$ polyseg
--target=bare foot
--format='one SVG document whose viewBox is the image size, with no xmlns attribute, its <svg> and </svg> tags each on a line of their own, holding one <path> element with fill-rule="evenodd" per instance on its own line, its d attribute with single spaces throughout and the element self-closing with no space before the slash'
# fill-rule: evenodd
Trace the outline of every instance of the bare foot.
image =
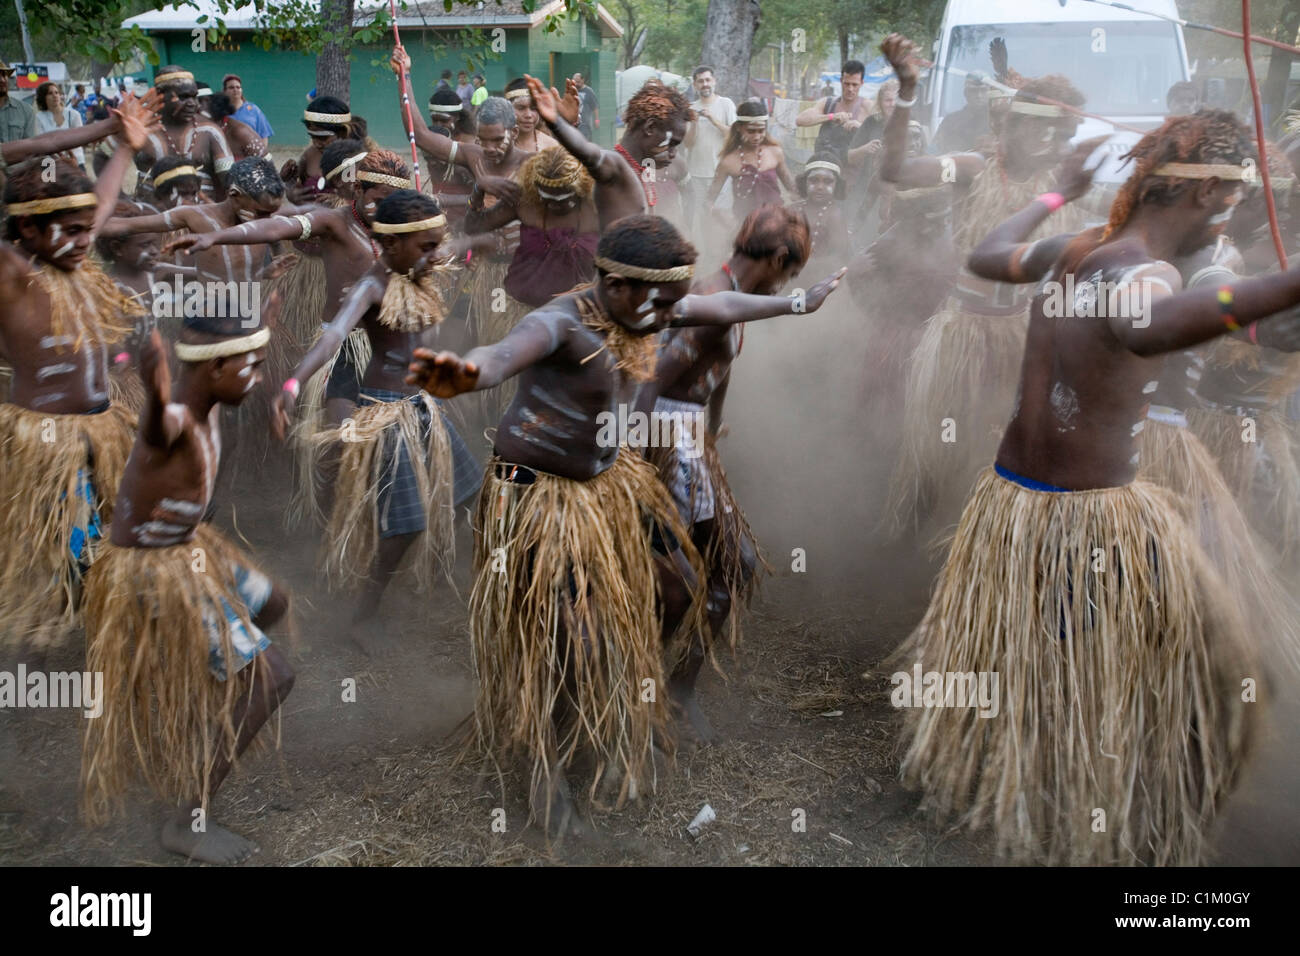
<svg viewBox="0 0 1300 956">
<path fill-rule="evenodd" d="M 717 741 L 717 734 L 700 706 L 698 695 L 694 688 L 675 683 L 670 686 L 670 695 L 681 717 L 685 718 L 685 729 L 690 732 L 680 734 L 680 739 L 692 741 L 698 746 L 707 746 Z"/>
<path fill-rule="evenodd" d="M 591 831 L 577 812 L 567 780 L 562 772 L 556 769 L 548 783 L 544 778 L 534 786 L 530 795 L 531 810 L 542 824 L 549 839 L 562 840 L 567 836 L 589 836 Z"/>
<path fill-rule="evenodd" d="M 161 836 L 162 844 L 167 850 L 193 860 L 213 864 L 233 864 L 242 862 L 258 851 L 257 847 L 246 839 L 218 825 L 208 823 L 205 832 L 194 833 L 187 820 L 173 818 L 164 825 Z"/>
</svg>

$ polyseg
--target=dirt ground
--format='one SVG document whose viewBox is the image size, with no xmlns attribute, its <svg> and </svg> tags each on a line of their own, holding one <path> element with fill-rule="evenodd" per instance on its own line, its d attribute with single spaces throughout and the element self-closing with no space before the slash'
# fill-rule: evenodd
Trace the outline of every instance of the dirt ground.
<svg viewBox="0 0 1300 956">
<path fill-rule="evenodd" d="M 809 599 L 808 590 L 792 573 L 770 580 L 752 612 L 740 653 L 719 659 L 727 679 L 708 671 L 700 687 L 706 711 L 723 740 L 715 745 L 679 754 L 676 767 L 654 796 L 621 812 L 592 813 L 597 837 L 549 850 L 535 829 L 525 827 L 527 811 L 519 778 L 481 777 L 475 765 L 456 765 L 456 727 L 472 709 L 473 695 L 464 605 L 445 585 L 424 599 L 406 593 L 388 610 L 392 653 L 371 659 L 354 650 L 345 632 L 320 623 L 349 620 L 345 603 L 331 598 L 312 581 L 313 535 L 282 531 L 276 500 L 241 503 L 234 521 L 260 555 L 275 545 L 274 571 L 294 590 L 301 633 L 290 654 L 299 679 L 284 709 L 280 750 L 249 759 L 222 789 L 213 818 L 253 839 L 262 848 L 257 862 L 275 865 L 395 865 L 540 863 L 713 864 L 887 864 L 976 863 L 988 855 L 978 844 L 927 823 L 915 814 L 916 800 L 897 785 L 896 714 L 888 704 L 888 677 L 862 678 L 904 633 L 909 623 L 894 610 L 861 597 Z M 142 791 L 130 802 L 128 820 L 93 832 L 78 822 L 74 794 L 79 755 L 80 718 L 74 711 L 6 711 L 0 713 L 0 857 L 3 864 L 172 865 L 182 862 L 159 848 L 153 825 L 160 808 Z M 718 818 L 694 840 L 685 827 L 706 802 Z M 77 654 L 69 651 L 47 665 L 53 670 L 78 668 Z M 343 703 L 342 680 L 356 679 L 356 703 Z M 506 833 L 491 830 L 495 808 L 505 809 Z M 798 810 L 806 820 L 806 833 L 792 830 Z"/>
<path fill-rule="evenodd" d="M 913 540 L 889 543 L 874 529 L 893 457 L 896 397 L 873 400 L 870 420 L 851 354 L 836 368 L 822 342 L 853 340 L 854 317 L 821 317 L 816 337 L 795 326 L 750 329 L 729 401 L 729 433 L 721 447 L 735 489 L 775 570 L 749 614 L 742 647 L 700 682 L 703 707 L 722 738 L 713 746 L 683 751 L 655 794 L 619 812 L 595 811 L 581 802 L 596 835 L 549 848 L 527 819 L 522 780 L 481 775 L 476 764 L 457 763 L 457 728 L 472 710 L 473 692 L 464 596 L 468 593 L 469 538 L 462 535 L 457 594 L 444 583 L 427 595 L 392 586 L 383 618 L 390 652 L 370 659 L 349 642 L 347 601 L 328 595 L 315 574 L 317 536 L 311 528 L 284 528 L 289 469 L 281 458 L 260 469 L 240 468 L 217 522 L 244 537 L 253 552 L 294 594 L 297 641 L 270 635 L 288 649 L 299 679 L 282 712 L 280 748 L 246 759 L 215 800 L 212 817 L 260 845 L 256 863 L 274 865 L 595 864 L 672 865 L 976 865 L 996 862 L 989 839 L 930 821 L 898 781 L 900 715 L 889 704 L 890 680 L 880 664 L 921 616 L 937 559 Z M 71 710 L 0 710 L 0 863 L 31 865 L 186 865 L 158 846 L 161 808 L 142 790 L 133 795 L 125 820 L 98 830 L 85 829 L 75 813 L 81 715 Z M 1295 771 L 1294 736 L 1279 740 L 1229 817 L 1224 862 L 1276 863 L 1300 861 Z M 47 664 L 50 670 L 81 669 L 80 650 L 72 647 Z M 707 803 L 717 819 L 692 838 L 686 826 Z M 356 682 L 356 702 L 343 702 L 343 681 Z M 504 810 L 505 833 L 492 830 L 495 810 Z"/>
</svg>

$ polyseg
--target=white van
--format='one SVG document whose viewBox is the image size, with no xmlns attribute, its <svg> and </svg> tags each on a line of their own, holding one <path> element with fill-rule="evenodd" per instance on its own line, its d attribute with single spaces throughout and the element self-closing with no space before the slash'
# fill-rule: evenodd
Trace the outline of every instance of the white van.
<svg viewBox="0 0 1300 956">
<path fill-rule="evenodd" d="M 1167 92 L 1174 83 L 1191 78 L 1182 27 L 1157 17 L 1080 0 L 949 0 L 935 47 L 925 99 L 929 128 L 933 134 L 943 117 L 964 107 L 964 76 L 973 71 L 993 76 L 988 44 L 998 36 L 1006 42 L 1009 67 L 1026 77 L 1063 73 L 1087 97 L 1083 109 L 1145 131 L 1158 126 L 1165 117 Z M 1127 177 L 1117 160 L 1139 137 L 1122 129 L 1107 143 L 1107 158 L 1097 173 L 1098 182 L 1118 182 Z M 1130 6 L 1166 16 L 1179 16 L 1174 0 L 1127 0 Z M 1086 118 L 1077 132 L 1080 140 L 1115 130 L 1110 124 Z"/>
</svg>

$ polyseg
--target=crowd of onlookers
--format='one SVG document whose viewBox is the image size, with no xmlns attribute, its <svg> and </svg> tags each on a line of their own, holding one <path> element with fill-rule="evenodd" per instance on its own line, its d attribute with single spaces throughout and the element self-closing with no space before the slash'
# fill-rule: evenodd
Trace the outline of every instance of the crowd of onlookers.
<svg viewBox="0 0 1300 956">
<path fill-rule="evenodd" d="M 59 83 L 49 81 L 39 84 L 30 102 L 25 102 L 14 95 L 14 68 L 0 60 L 0 142 L 11 142 L 59 129 L 79 127 L 87 123 L 107 118 L 127 92 L 125 84 L 97 83 L 91 92 L 84 83 L 74 83 L 70 96 Z M 217 112 L 246 124 L 264 141 L 269 141 L 274 131 L 262 110 L 254 103 L 244 98 L 242 79 L 234 73 L 223 77 L 220 93 L 199 82 L 200 110 L 211 116 L 215 98 L 224 98 Z M 84 148 L 73 150 L 73 158 L 83 170 L 87 168 Z"/>
</svg>

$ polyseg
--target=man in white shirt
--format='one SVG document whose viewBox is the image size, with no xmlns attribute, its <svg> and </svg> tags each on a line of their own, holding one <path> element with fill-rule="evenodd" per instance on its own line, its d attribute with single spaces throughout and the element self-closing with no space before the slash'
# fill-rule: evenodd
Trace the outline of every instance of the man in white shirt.
<svg viewBox="0 0 1300 956">
<path fill-rule="evenodd" d="M 718 155 L 737 116 L 735 104 L 731 99 L 716 95 L 716 80 L 712 67 L 701 65 L 693 71 L 693 85 L 700 97 L 692 105 L 694 116 L 683 139 L 689 176 L 689 187 L 693 210 L 700 218 L 695 224 L 696 239 L 702 236 L 708 216 L 708 196 L 719 160 Z"/>
</svg>

